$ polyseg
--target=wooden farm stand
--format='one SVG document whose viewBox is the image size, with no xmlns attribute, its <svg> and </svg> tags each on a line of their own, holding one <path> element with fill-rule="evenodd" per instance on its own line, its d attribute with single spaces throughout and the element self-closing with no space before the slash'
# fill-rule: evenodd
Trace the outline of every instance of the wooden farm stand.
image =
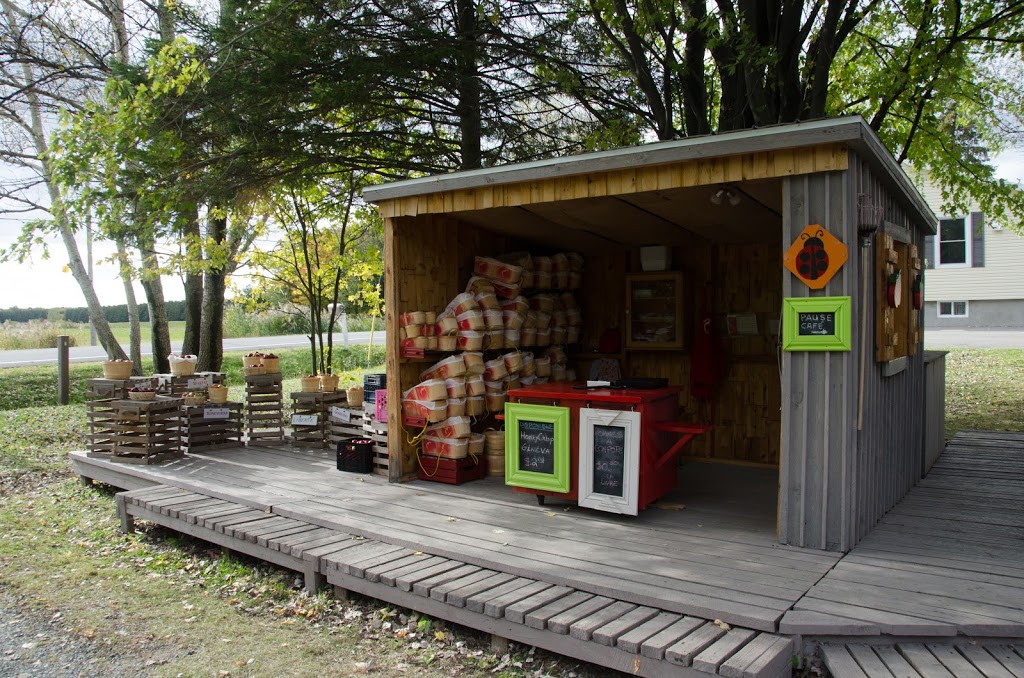
<svg viewBox="0 0 1024 678">
<path fill-rule="evenodd" d="M 388 393 L 402 393 L 419 382 L 422 370 L 443 356 L 415 357 L 402 351 L 400 317 L 415 311 L 439 312 L 467 286 L 476 258 L 526 251 L 538 257 L 573 251 L 583 256 L 583 286 L 575 293 L 582 317 L 581 344 L 567 349 L 570 367 L 584 379 L 597 359 L 617 362 L 624 377 L 661 377 L 678 387 L 679 420 L 711 426 L 684 449 L 683 466 L 697 462 L 774 470 L 778 542 L 842 552 L 851 548 L 920 478 L 923 470 L 925 373 L 920 346 L 921 311 L 908 302 L 892 307 L 885 290 L 897 267 L 902 269 L 902 300 L 908 300 L 926 236 L 935 233 L 937 220 L 906 174 L 862 118 L 852 117 L 778 126 L 408 180 L 366 188 L 363 198 L 377 205 L 385 221 L 385 281 Z M 817 349 L 810 340 L 779 350 L 798 331 L 780 323 L 784 309 L 804 308 L 819 297 L 838 300 L 841 323 L 828 326 L 836 341 Z M 401 433 L 401 398 L 389 398 L 390 480 L 398 482 L 417 476 L 416 448 Z M 829 244 L 828 276 L 811 280 L 792 268 L 803 247 L 812 255 L 820 237 Z M 652 269 L 646 246 L 662 247 L 664 265 Z M 663 431 L 666 438 L 686 431 Z"/>
<path fill-rule="evenodd" d="M 281 373 L 245 376 L 245 437 L 250 444 L 265 441 L 279 441 L 284 439 L 284 422 L 283 381 Z"/>
<path fill-rule="evenodd" d="M 388 443 L 386 427 L 373 419 L 373 414 L 365 410 L 363 403 L 356 403 L 339 406 L 349 413 L 347 422 L 329 413 L 327 424 L 328 447 L 334 449 L 340 441 L 352 438 L 366 438 L 373 441 L 373 472 L 379 475 L 388 476 Z"/>
<path fill-rule="evenodd" d="M 144 464 L 154 464 L 181 456 L 180 428 L 181 424 L 180 413 L 181 399 L 162 396 L 158 396 L 154 401 L 110 400 L 96 406 L 93 415 L 93 430 L 88 437 L 90 454 L 123 463 Z"/>
<path fill-rule="evenodd" d="M 328 422 L 332 407 L 347 405 L 346 393 L 342 391 L 326 392 L 318 392 L 295 392 L 291 393 L 292 403 L 292 443 L 297 446 L 325 448 L 330 444 L 329 433 L 330 427 Z M 295 424 L 295 415 L 316 417 L 316 423 L 312 425 Z"/>
<path fill-rule="evenodd" d="M 240 402 L 228 402 L 224 403 L 209 403 L 202 405 L 182 405 L 181 415 L 182 419 L 181 440 L 184 451 L 192 453 L 229 447 L 237 447 L 242 445 L 243 407 Z M 209 410 L 228 410 L 227 418 L 208 418 Z"/>
<path fill-rule="evenodd" d="M 198 372 L 191 375 L 183 376 L 178 376 L 171 374 L 154 374 L 153 377 L 156 381 L 159 392 L 164 395 L 179 397 L 188 392 L 206 391 L 209 385 L 214 384 L 223 385 L 225 380 L 225 372 Z"/>
<path fill-rule="evenodd" d="M 144 386 L 152 388 L 154 379 L 149 377 L 133 377 L 125 380 L 118 379 L 96 378 L 86 380 L 86 392 L 85 396 L 87 412 L 91 434 L 97 432 L 96 420 L 98 416 L 101 421 L 105 419 L 110 409 L 109 405 L 110 401 L 129 399 L 128 390 L 134 386 Z"/>
</svg>

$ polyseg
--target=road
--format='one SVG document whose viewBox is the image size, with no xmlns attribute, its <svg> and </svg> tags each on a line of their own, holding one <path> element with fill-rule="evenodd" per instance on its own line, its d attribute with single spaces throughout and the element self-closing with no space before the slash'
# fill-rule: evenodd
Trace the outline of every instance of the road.
<svg viewBox="0 0 1024 678">
<path fill-rule="evenodd" d="M 225 352 L 293 348 L 309 348 L 309 339 L 304 335 L 287 335 L 283 336 L 224 339 L 223 346 Z M 28 349 L 24 350 L 0 351 L 0 368 L 50 364 L 56 364 L 56 349 Z M 70 362 L 98 362 L 106 359 L 105 351 L 99 346 L 76 346 L 70 348 Z M 370 339 L 370 332 L 349 332 L 348 343 L 352 345 L 367 345 Z M 373 336 L 373 344 L 383 344 L 386 336 L 384 331 L 374 331 Z M 151 356 L 151 347 L 145 343 L 142 347 L 143 357 Z M 333 338 L 336 346 L 343 345 L 341 333 L 336 333 Z M 180 352 L 181 346 L 180 342 L 172 343 L 172 350 Z M 128 347 L 124 346 L 126 354 Z"/>
</svg>

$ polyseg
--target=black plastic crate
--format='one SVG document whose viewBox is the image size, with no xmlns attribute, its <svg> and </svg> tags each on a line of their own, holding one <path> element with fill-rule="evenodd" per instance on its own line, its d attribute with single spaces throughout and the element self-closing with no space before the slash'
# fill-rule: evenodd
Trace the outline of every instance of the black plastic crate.
<svg viewBox="0 0 1024 678">
<path fill-rule="evenodd" d="M 337 442 L 337 470 L 356 473 L 370 473 L 373 469 L 373 440 L 365 438 L 350 438 Z"/>
</svg>

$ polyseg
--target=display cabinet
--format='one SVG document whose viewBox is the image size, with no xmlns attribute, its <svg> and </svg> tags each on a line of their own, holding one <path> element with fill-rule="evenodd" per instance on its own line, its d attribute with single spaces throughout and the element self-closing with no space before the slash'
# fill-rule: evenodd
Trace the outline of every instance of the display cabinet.
<svg viewBox="0 0 1024 678">
<path fill-rule="evenodd" d="M 684 349 L 683 298 L 683 276 L 681 272 L 658 272 L 652 273 L 631 274 L 626 277 L 626 325 L 625 348 L 635 350 L 668 349 Z"/>
</svg>

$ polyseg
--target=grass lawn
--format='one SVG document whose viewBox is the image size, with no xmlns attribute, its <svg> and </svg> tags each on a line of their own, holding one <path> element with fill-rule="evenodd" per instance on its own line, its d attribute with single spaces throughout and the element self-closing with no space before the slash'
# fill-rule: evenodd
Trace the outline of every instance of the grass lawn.
<svg viewBox="0 0 1024 678">
<path fill-rule="evenodd" d="M 75 338 L 75 346 L 88 346 L 90 341 L 89 329 L 87 324 L 78 324 L 67 333 Z M 119 343 L 126 345 L 130 344 L 130 327 L 128 322 L 122 323 L 111 323 L 110 326 Z M 185 325 L 185 321 L 170 321 L 168 325 L 171 342 L 178 342 L 183 341 Z M 149 322 L 141 322 L 140 327 L 142 345 L 148 345 L 151 341 L 151 327 Z"/>
<path fill-rule="evenodd" d="M 946 439 L 950 438 L 959 430 L 970 429 L 1016 431 L 1024 431 L 1024 349 L 952 349 L 946 357 Z"/>
</svg>

